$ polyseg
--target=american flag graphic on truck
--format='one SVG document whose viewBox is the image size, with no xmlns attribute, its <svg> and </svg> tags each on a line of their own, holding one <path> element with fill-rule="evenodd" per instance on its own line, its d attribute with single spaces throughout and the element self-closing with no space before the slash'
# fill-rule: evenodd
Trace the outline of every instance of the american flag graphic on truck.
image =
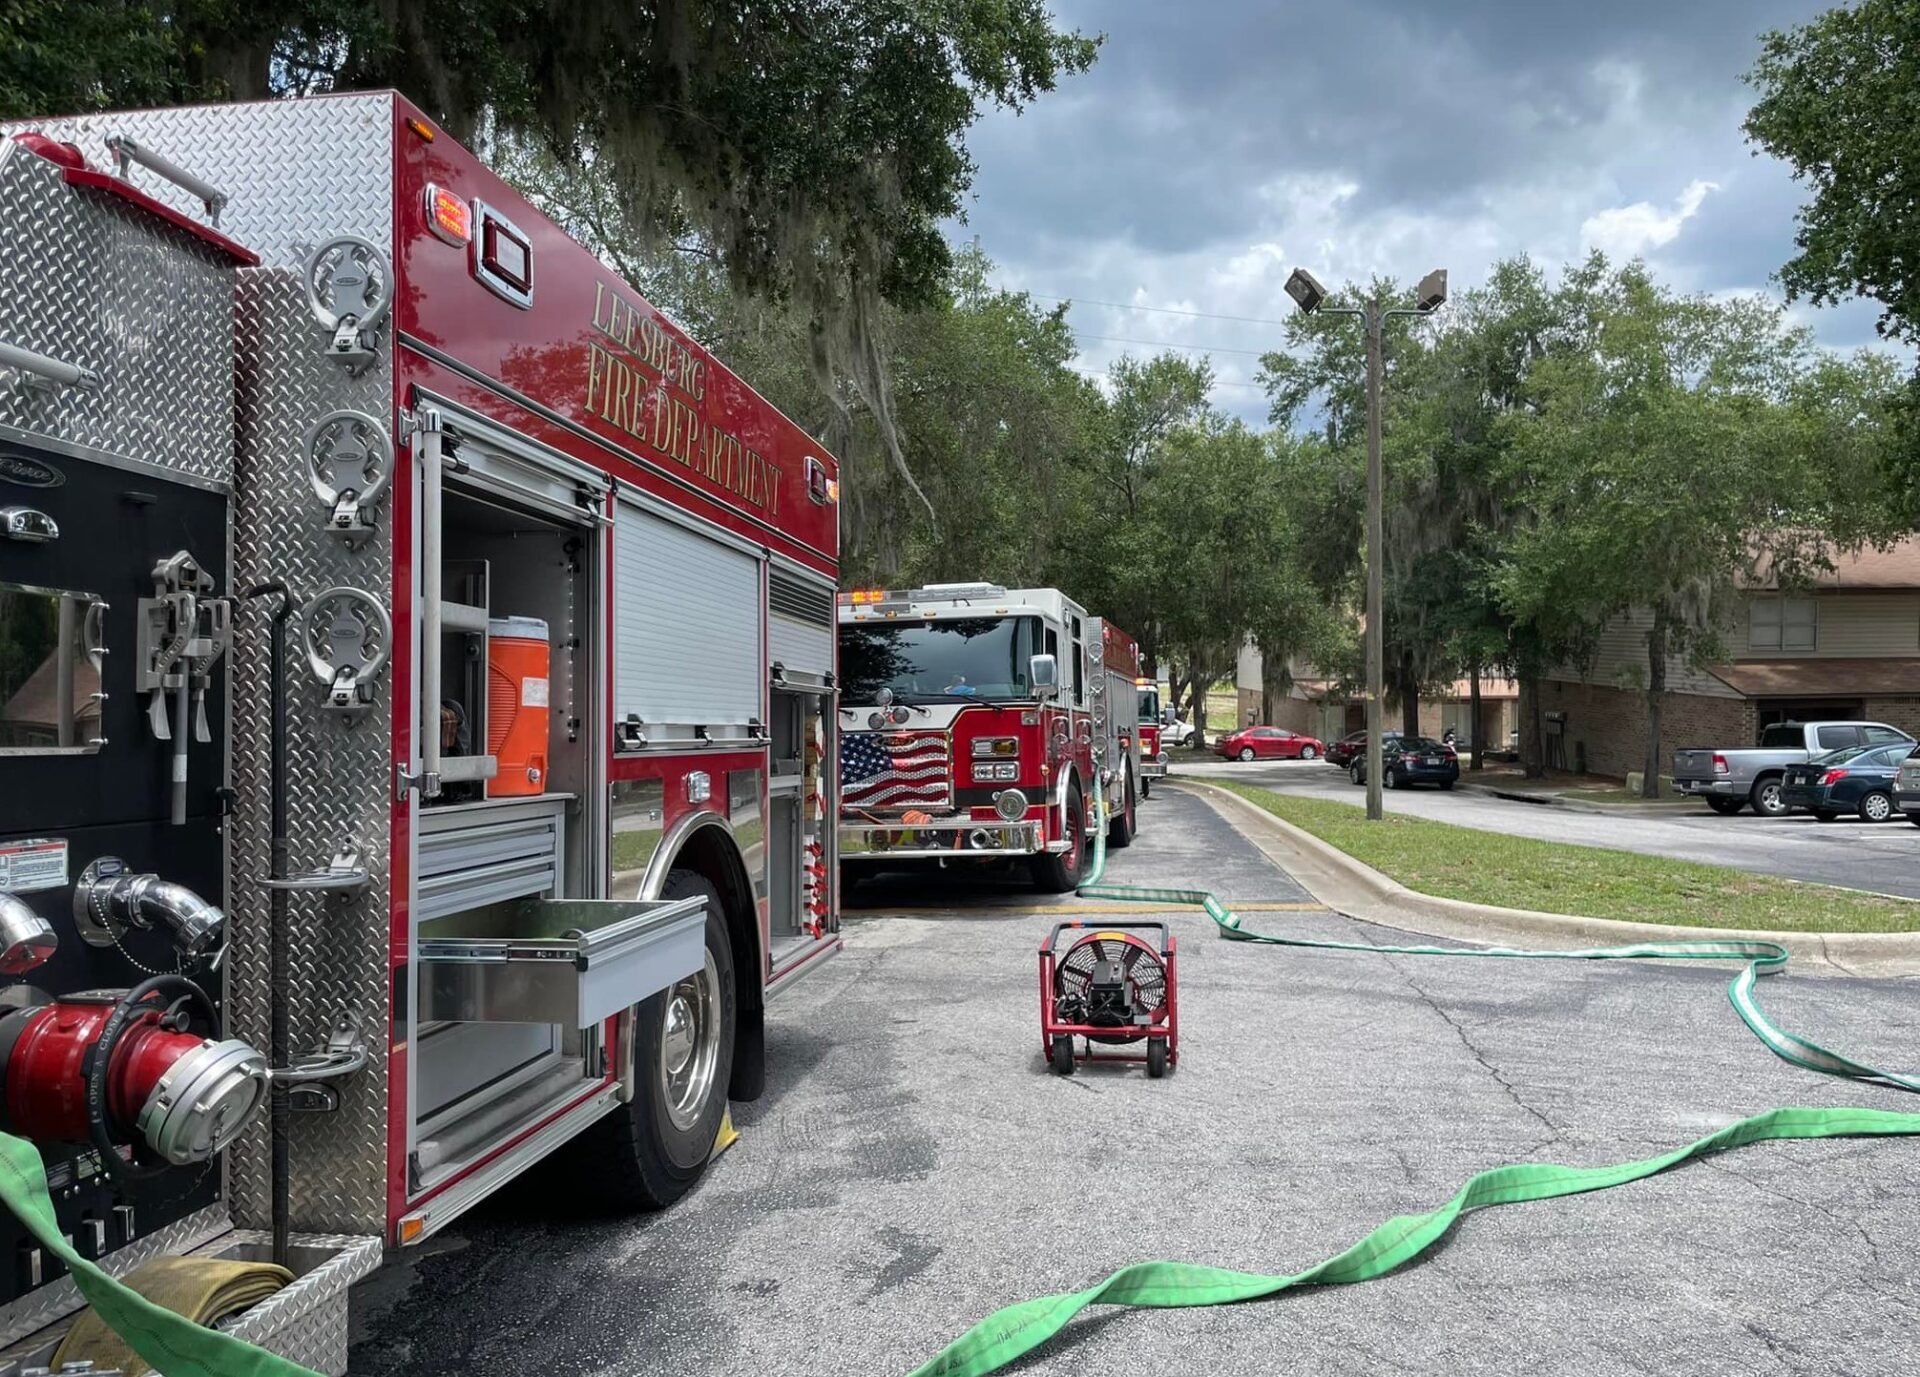
<svg viewBox="0 0 1920 1377">
<path fill-rule="evenodd" d="M 853 732 L 842 735 L 840 753 L 842 805 L 863 808 L 904 808 L 916 806 L 944 806 L 948 803 L 947 750 L 944 734 Z"/>
</svg>

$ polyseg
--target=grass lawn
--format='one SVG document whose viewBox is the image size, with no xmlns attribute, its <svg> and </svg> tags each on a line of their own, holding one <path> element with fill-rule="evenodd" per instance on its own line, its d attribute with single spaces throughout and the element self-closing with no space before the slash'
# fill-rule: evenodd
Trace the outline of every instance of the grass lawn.
<svg viewBox="0 0 1920 1377">
<path fill-rule="evenodd" d="M 1920 903 L 1725 868 L 1599 848 L 1526 839 L 1395 814 L 1370 824 L 1359 807 L 1222 781 L 1217 783 L 1276 816 L 1311 833 L 1411 889 L 1431 895 L 1498 906 L 1622 920 L 1711 927 L 1836 932 L 1890 932 L 1920 929 Z"/>
<path fill-rule="evenodd" d="M 1568 799 L 1605 804 L 1649 804 L 1701 808 L 1698 800 L 1664 790 L 1657 800 L 1646 800 L 1638 792 L 1631 793 L 1623 787 L 1564 791 L 1561 796 Z"/>
</svg>

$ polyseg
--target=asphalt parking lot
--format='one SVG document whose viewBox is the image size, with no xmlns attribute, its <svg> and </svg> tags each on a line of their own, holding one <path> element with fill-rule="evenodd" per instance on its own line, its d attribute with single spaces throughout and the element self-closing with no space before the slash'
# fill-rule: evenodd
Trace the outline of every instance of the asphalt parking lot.
<svg viewBox="0 0 1920 1377">
<path fill-rule="evenodd" d="M 561 1373 L 574 1377 L 904 1373 L 994 1308 L 1048 1291 L 1078 1289 L 1126 1262 L 1172 1257 L 1264 1272 L 1293 1271 L 1338 1250 L 1390 1216 L 1435 1207 L 1475 1170 L 1519 1159 L 1594 1164 L 1644 1157 L 1782 1103 L 1920 1109 L 1915 1097 L 1813 1076 L 1768 1055 L 1728 1008 L 1720 969 L 1497 962 L 1288 951 L 1219 941 L 1204 916 L 1180 912 L 1183 1061 L 1165 1081 L 1132 1070 L 1050 1075 L 1037 1033 L 1036 947 L 1058 910 L 1010 883 L 903 876 L 865 886 L 846 924 L 847 953 L 774 1007 L 767 1096 L 735 1111 L 743 1138 L 682 1205 L 657 1218 L 592 1222 L 555 1214 L 538 1183 L 459 1222 L 358 1293 L 352 1371 L 360 1377 Z M 1762 1145 L 1617 1190 L 1472 1215 L 1429 1257 L 1384 1280 L 1219 1310 L 1097 1312 L 1015 1370 L 1028 1374 L 1625 1373 L 1910 1371 L 1920 1318 L 1920 1140 Z M 1400 934 L 1306 907 L 1306 895 L 1198 797 L 1168 788 L 1143 806 L 1142 837 L 1111 866 L 1116 883 L 1205 884 L 1246 905 L 1249 926 L 1388 944 Z M 1920 979 L 1863 981 L 1785 975 L 1763 991 L 1783 1025 L 1870 1061 L 1910 1068 L 1920 1033 Z"/>
<path fill-rule="evenodd" d="M 1920 830 L 1901 819 L 1874 825 L 1849 817 L 1825 824 L 1806 813 L 1768 820 L 1746 813 L 1724 818 L 1713 814 L 1702 804 L 1680 804 L 1649 814 L 1637 812 L 1600 813 L 1503 799 L 1459 789 L 1418 788 L 1387 793 L 1386 809 L 1513 835 L 1598 846 L 1720 865 L 1807 881 L 1920 898 Z M 1232 779 L 1359 805 L 1365 789 L 1351 785 L 1344 770 L 1323 761 L 1220 762 L 1178 767 L 1202 779 Z M 1463 772 L 1462 783 L 1473 784 L 1471 772 Z"/>
</svg>

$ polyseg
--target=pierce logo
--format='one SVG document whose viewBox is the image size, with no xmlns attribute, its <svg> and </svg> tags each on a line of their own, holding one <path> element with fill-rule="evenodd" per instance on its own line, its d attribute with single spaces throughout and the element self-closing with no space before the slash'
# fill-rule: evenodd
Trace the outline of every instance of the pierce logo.
<svg viewBox="0 0 1920 1377">
<path fill-rule="evenodd" d="M 65 473 L 51 465 L 27 456 L 0 450 L 0 481 L 33 488 L 51 488 L 64 485 Z"/>
</svg>

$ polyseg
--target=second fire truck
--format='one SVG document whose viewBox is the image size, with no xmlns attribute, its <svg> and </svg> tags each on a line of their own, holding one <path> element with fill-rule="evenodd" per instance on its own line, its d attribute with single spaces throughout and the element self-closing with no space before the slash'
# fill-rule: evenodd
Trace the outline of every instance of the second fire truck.
<svg viewBox="0 0 1920 1377">
<path fill-rule="evenodd" d="M 1009 589 L 984 582 L 840 595 L 840 863 L 848 880 L 902 863 L 1023 864 L 1041 890 L 1064 893 L 1078 886 L 1087 866 L 1099 799 L 1107 803 L 1109 847 L 1125 847 L 1136 835 L 1142 760 L 1136 687 L 1140 653 L 1134 640 L 1055 589 Z"/>
</svg>

